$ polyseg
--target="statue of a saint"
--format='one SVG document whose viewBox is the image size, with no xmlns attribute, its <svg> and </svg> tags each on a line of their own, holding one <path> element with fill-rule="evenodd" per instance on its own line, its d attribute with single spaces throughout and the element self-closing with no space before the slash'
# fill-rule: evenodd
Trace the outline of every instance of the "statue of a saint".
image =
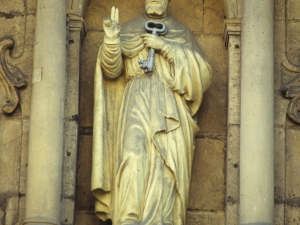
<svg viewBox="0 0 300 225">
<path fill-rule="evenodd" d="M 190 30 L 166 12 L 170 0 L 146 0 L 146 13 L 124 24 L 121 29 L 119 25 L 119 11 L 113 6 L 110 19 L 105 19 L 103 24 L 105 34 L 104 41 L 99 50 L 95 74 L 95 91 L 93 149 L 92 184 L 92 190 L 96 200 L 95 209 L 99 218 L 103 220 L 112 219 L 114 225 L 131 225 L 135 224 L 148 225 L 168 224 L 179 225 L 185 224 L 194 149 L 194 137 L 199 130 L 194 117 L 201 103 L 204 91 L 211 85 L 211 69 Z M 162 29 L 161 23 L 169 30 L 160 36 L 145 31 L 145 24 L 149 21 L 158 25 L 158 29 Z M 150 47 L 155 50 L 153 71 L 149 73 L 146 69 L 142 67 L 140 62 L 147 59 Z M 124 84 L 124 90 L 120 87 Z"/>
</svg>

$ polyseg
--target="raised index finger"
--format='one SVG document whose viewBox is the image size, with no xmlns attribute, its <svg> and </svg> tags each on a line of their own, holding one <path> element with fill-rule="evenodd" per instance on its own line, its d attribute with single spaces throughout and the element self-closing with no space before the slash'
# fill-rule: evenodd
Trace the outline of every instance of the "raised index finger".
<svg viewBox="0 0 300 225">
<path fill-rule="evenodd" d="M 116 8 L 115 13 L 115 21 L 118 25 L 119 23 L 119 10 L 120 9 Z"/>
<path fill-rule="evenodd" d="M 111 19 L 114 23 L 115 19 L 115 7 L 113 6 L 111 10 Z"/>
</svg>

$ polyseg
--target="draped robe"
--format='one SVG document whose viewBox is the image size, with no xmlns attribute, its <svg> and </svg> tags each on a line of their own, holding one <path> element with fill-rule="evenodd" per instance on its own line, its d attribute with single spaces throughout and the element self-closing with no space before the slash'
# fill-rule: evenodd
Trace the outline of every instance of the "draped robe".
<svg viewBox="0 0 300 225">
<path fill-rule="evenodd" d="M 120 40 L 105 41 L 99 50 L 95 74 L 95 91 L 93 145 L 92 191 L 96 199 L 95 208 L 97 216 L 103 220 L 112 219 L 114 224 L 172 224 L 176 225 L 185 224 L 185 215 L 189 194 L 189 189 L 194 148 L 194 138 L 198 128 L 193 118 L 201 104 L 204 92 L 209 86 L 211 82 L 211 68 L 189 29 L 169 15 L 164 18 L 154 20 L 165 23 L 168 28 L 168 33 L 162 37 L 165 41 L 165 45 L 161 51 L 156 52 L 154 69 L 152 74 L 145 74 L 138 63 L 139 59 L 147 59 L 148 51 L 144 46 L 140 35 L 145 33 L 144 25 L 149 19 L 146 14 L 142 15 L 124 24 L 121 31 Z M 112 82 L 121 83 L 112 91 L 110 87 Z M 124 91 L 121 87 L 123 77 L 125 82 Z"/>
</svg>

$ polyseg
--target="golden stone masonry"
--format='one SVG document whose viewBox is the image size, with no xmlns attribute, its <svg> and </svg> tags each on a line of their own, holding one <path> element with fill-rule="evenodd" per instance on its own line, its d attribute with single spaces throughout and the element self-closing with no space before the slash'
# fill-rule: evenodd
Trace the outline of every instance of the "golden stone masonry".
<svg viewBox="0 0 300 225">
<path fill-rule="evenodd" d="M 145 0 L 0 0 L 0 96 L 1 100 L 0 123 L 0 225 L 89 225 L 128 224 L 245 225 L 295 225 L 300 223 L 299 183 L 300 129 L 299 101 L 300 97 L 300 56 L 299 52 L 300 34 L 300 0 L 188 0 Z"/>
</svg>

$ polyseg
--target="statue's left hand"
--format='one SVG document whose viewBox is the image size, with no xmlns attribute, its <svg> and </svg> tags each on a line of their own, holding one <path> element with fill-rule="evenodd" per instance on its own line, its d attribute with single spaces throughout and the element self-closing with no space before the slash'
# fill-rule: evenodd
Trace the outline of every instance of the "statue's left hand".
<svg viewBox="0 0 300 225">
<path fill-rule="evenodd" d="M 149 48 L 152 48 L 156 50 L 161 50 L 163 47 L 165 43 L 165 41 L 163 39 L 156 35 L 147 33 L 147 34 L 140 35 L 143 40 L 145 46 Z"/>
</svg>

